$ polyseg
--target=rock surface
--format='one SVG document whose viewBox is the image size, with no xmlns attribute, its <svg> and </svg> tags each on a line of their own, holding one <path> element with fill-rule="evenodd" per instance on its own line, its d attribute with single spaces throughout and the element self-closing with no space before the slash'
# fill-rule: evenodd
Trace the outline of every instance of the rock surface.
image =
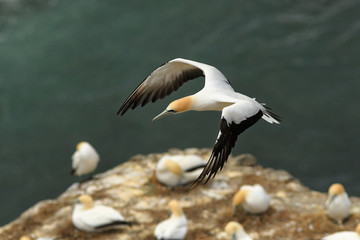
<svg viewBox="0 0 360 240">
<path fill-rule="evenodd" d="M 25 212 L 16 220 L 0 229 L 0 239 L 17 240 L 23 235 L 30 235 L 35 239 L 39 237 L 57 237 L 57 239 L 97 240 L 110 239 L 118 240 L 135 239 L 154 239 L 153 232 L 157 223 L 169 217 L 168 213 L 167 204 L 171 199 L 178 199 L 188 219 L 188 229 L 187 240 L 214 239 L 224 240 L 229 239 L 224 232 L 224 227 L 228 221 L 234 220 L 240 222 L 248 233 L 254 240 L 261 239 L 320 239 L 328 234 L 338 231 L 347 230 L 353 230 L 360 220 L 359 198 L 351 198 L 353 204 L 352 215 L 341 227 L 327 217 L 324 206 L 328 194 L 311 191 L 285 171 L 266 168 L 256 165 L 256 160 L 251 154 L 245 154 L 234 157 L 230 157 L 223 170 L 211 181 L 205 186 L 201 185 L 190 191 L 185 187 L 178 187 L 174 189 L 168 189 L 155 181 L 152 173 L 156 163 L 164 154 L 139 155 L 120 165 L 104 173 L 97 175 L 94 179 L 81 184 L 76 183 L 55 200 L 48 200 L 40 202 Z M 121 212 L 126 220 L 137 221 L 140 225 L 101 233 L 90 233 L 82 232 L 74 228 L 71 222 L 72 206 L 73 201 L 83 192 L 92 195 L 96 203 L 111 206 Z M 255 215 L 247 214 L 239 210 L 232 216 L 231 200 L 234 194 L 242 184 L 262 184 L 270 196 L 271 200 L 271 207 L 265 214 Z M 211 150 L 187 149 L 183 151 L 174 149 L 165 154 L 196 154 L 206 159 L 211 155 Z"/>
</svg>

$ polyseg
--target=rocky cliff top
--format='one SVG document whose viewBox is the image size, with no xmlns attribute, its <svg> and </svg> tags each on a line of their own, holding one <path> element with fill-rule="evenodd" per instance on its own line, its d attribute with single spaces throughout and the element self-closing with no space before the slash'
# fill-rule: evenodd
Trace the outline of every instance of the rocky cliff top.
<svg viewBox="0 0 360 240">
<path fill-rule="evenodd" d="M 248 153 L 234 157 L 230 157 L 224 168 L 213 180 L 190 191 L 184 187 L 169 189 L 154 181 L 153 172 L 157 161 L 164 155 L 195 154 L 207 159 L 212 151 L 208 149 L 187 149 L 183 151 L 174 149 L 162 154 L 137 155 L 126 162 L 108 171 L 98 175 L 93 179 L 82 184 L 76 183 L 56 199 L 42 201 L 25 212 L 16 220 L 0 229 L 0 239 L 17 240 L 23 235 L 30 235 L 35 239 L 39 237 L 57 237 L 57 239 L 99 240 L 108 239 L 154 239 L 153 232 L 157 223 L 169 217 L 167 204 L 170 199 L 177 199 L 180 203 L 188 220 L 188 229 L 187 240 L 214 239 L 224 240 L 228 239 L 224 231 L 224 227 L 228 221 L 234 220 L 240 222 L 249 235 L 256 239 L 320 239 L 328 234 L 338 231 L 349 230 L 354 230 L 360 219 L 360 199 L 352 197 L 353 208 L 351 217 L 341 227 L 327 217 L 324 206 L 328 194 L 313 191 L 304 186 L 300 182 L 285 171 L 266 168 L 257 165 L 254 157 Z M 89 194 L 94 198 L 95 202 L 110 206 L 122 213 L 126 220 L 137 221 L 139 225 L 101 233 L 90 233 L 82 232 L 73 227 L 71 220 L 73 202 L 80 194 Z M 233 216 L 231 202 L 233 196 L 242 184 L 257 184 L 263 185 L 271 199 L 271 207 L 266 213 L 259 215 L 246 214 L 239 209 Z"/>
</svg>

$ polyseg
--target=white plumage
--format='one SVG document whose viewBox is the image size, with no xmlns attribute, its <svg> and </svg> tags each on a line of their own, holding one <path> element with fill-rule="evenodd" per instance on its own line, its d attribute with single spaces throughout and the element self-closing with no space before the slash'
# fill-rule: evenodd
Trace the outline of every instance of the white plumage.
<svg viewBox="0 0 360 240">
<path fill-rule="evenodd" d="M 75 205 L 72 216 L 72 222 L 75 227 L 80 230 L 88 232 L 98 232 L 120 227 L 121 226 L 128 225 L 130 226 L 135 223 L 125 221 L 123 217 L 119 212 L 112 208 L 107 206 L 98 205 L 94 206 L 91 196 L 87 195 L 81 195 L 78 199 L 78 203 Z"/>
<path fill-rule="evenodd" d="M 360 240 L 360 224 L 358 224 L 356 228 L 356 231 L 343 231 L 335 233 L 334 233 L 323 238 L 322 240 Z"/>
<path fill-rule="evenodd" d="M 329 187 L 329 195 L 327 200 L 325 204 L 327 209 L 327 212 L 330 218 L 334 219 L 336 221 L 340 224 L 342 224 L 343 220 L 349 216 L 350 215 L 351 203 L 349 198 L 344 188 L 341 184 L 337 183 L 334 184 Z"/>
<path fill-rule="evenodd" d="M 76 176 L 79 176 L 91 173 L 95 170 L 100 159 L 99 155 L 98 154 L 94 148 L 87 142 L 81 142 L 77 144 L 76 150 L 72 156 L 72 171 L 71 173 Z"/>
<path fill-rule="evenodd" d="M 227 224 L 225 227 L 225 231 L 232 240 L 252 240 L 252 239 L 245 231 L 242 225 L 237 222 L 233 221 L 232 221 L 228 223 Z"/>
<path fill-rule="evenodd" d="M 199 156 L 195 155 L 175 155 L 173 156 L 169 155 L 164 155 L 158 162 L 156 168 L 156 176 L 159 181 L 164 184 L 168 186 L 172 187 L 180 185 L 184 185 L 192 182 L 197 179 L 208 162 L 204 160 Z"/>
<path fill-rule="evenodd" d="M 173 200 L 169 202 L 169 207 L 171 211 L 171 215 L 169 219 L 163 221 L 157 225 L 155 229 L 154 234 L 157 239 L 158 240 L 174 240 L 172 239 L 180 240 L 184 239 L 186 235 L 187 231 L 187 220 L 179 204 L 176 200 Z"/>
<path fill-rule="evenodd" d="M 256 184 L 252 186 L 250 185 L 245 185 L 241 186 L 240 190 L 234 195 L 233 200 L 233 206 L 235 209 L 238 205 L 242 205 L 243 209 L 247 212 L 255 214 L 257 214 L 265 212 L 269 207 L 270 203 L 270 199 L 264 188 L 260 185 Z"/>
<path fill-rule="evenodd" d="M 129 109 L 133 109 L 140 105 L 143 106 L 151 101 L 153 102 L 170 94 L 175 91 L 186 81 L 197 78 L 201 76 L 205 76 L 205 84 L 202 90 L 192 95 L 171 102 L 165 110 L 153 119 L 154 121 L 163 117 L 192 110 L 197 111 L 222 111 L 220 126 L 220 130 L 214 146 L 212 154 L 206 166 L 196 181 L 197 182 L 207 181 L 217 173 L 222 168 L 231 152 L 239 135 L 262 118 L 270 123 L 279 123 L 280 119 L 277 115 L 271 112 L 265 105 L 258 102 L 254 98 L 235 92 L 226 78 L 219 70 L 212 66 L 195 61 L 178 58 L 170 61 L 155 70 L 137 87 L 121 106 L 117 114 L 124 115 Z"/>
</svg>

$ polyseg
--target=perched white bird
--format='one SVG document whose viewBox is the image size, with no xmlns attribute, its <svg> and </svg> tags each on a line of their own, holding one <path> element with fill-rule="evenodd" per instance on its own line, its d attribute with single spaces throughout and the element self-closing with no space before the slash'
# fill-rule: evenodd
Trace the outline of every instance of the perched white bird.
<svg viewBox="0 0 360 240">
<path fill-rule="evenodd" d="M 268 209 L 270 204 L 270 200 L 268 195 L 262 186 L 258 184 L 256 184 L 252 186 L 250 185 L 245 185 L 241 186 L 240 190 L 234 195 L 233 200 L 233 205 L 234 211 L 236 210 L 237 206 L 242 205 L 243 209 L 247 212 L 255 214 L 263 213 L 264 212 Z"/>
<path fill-rule="evenodd" d="M 337 221 L 338 224 L 342 224 L 343 220 L 349 216 L 350 214 L 351 203 L 349 198 L 342 184 L 336 183 L 331 185 L 328 191 L 329 195 L 327 200 L 325 204 L 329 217 L 336 221 Z"/>
<path fill-rule="evenodd" d="M 84 194 L 77 199 L 77 203 L 74 208 L 72 216 L 72 222 L 75 227 L 80 230 L 88 232 L 98 232 L 117 228 L 124 225 L 131 226 L 136 223 L 132 222 L 125 221 L 123 217 L 119 212 L 112 208 L 107 206 L 98 205 L 94 206 L 93 200 L 91 196 Z"/>
<path fill-rule="evenodd" d="M 193 95 L 188 96 L 171 102 L 165 110 L 153 119 L 154 121 L 163 117 L 192 110 L 197 111 L 222 111 L 220 126 L 220 130 L 218 135 L 211 155 L 207 165 L 196 181 L 198 184 L 206 178 L 206 182 L 212 177 L 214 177 L 219 169 L 221 170 L 237 140 L 238 135 L 254 124 L 261 118 L 270 123 L 279 123 L 280 119 L 277 115 L 271 112 L 264 104 L 258 103 L 255 99 L 239 93 L 235 92 L 226 78 L 219 70 L 212 66 L 195 61 L 178 58 L 172 60 L 161 66 L 151 73 L 132 93 L 121 106 L 117 114 L 124 115 L 129 109 L 133 109 L 140 105 L 143 106 L 150 101 L 155 102 L 158 98 L 163 98 L 179 88 L 184 82 L 201 76 L 205 76 L 205 84 L 203 89 Z"/>
<path fill-rule="evenodd" d="M 100 158 L 98 154 L 94 148 L 87 142 L 81 142 L 77 144 L 75 153 L 72 156 L 72 169 L 71 174 L 77 176 L 88 174 L 94 171 L 96 168 Z"/>
<path fill-rule="evenodd" d="M 173 240 L 171 239 L 181 240 L 185 238 L 187 231 L 187 220 L 178 201 L 174 200 L 173 200 L 169 202 L 169 207 L 171 211 L 171 216 L 169 219 L 165 220 L 157 225 L 155 229 L 154 234 L 157 239 L 158 240 Z"/>
<path fill-rule="evenodd" d="M 188 183 L 192 182 L 197 179 L 208 162 L 204 160 L 199 156 L 195 155 L 175 155 L 177 156 L 164 155 L 158 162 L 156 168 L 156 176 L 159 181 L 164 184 L 171 187 L 188 184 Z"/>
<path fill-rule="evenodd" d="M 227 224 L 225 227 L 225 231 L 232 240 L 252 240 L 252 239 L 245 231 L 242 225 L 237 222 L 233 221 L 232 221 L 228 223 Z"/>
<path fill-rule="evenodd" d="M 358 224 L 356 228 L 356 231 L 343 231 L 332 234 L 325 237 L 321 240 L 360 240 L 360 224 Z"/>
<path fill-rule="evenodd" d="M 49 237 L 39 237 L 41 238 L 36 238 L 36 240 L 54 240 L 57 238 Z M 34 239 L 29 236 L 23 236 L 18 240 L 32 240 Z"/>
</svg>

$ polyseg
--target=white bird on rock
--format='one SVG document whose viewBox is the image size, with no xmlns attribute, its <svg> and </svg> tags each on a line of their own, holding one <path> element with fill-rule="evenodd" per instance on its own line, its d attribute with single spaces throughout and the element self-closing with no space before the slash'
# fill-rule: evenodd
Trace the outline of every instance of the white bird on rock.
<svg viewBox="0 0 360 240">
<path fill-rule="evenodd" d="M 254 214 L 257 214 L 265 212 L 269 208 L 270 202 L 269 196 L 268 195 L 262 186 L 258 184 L 256 184 L 252 186 L 250 185 L 245 185 L 241 186 L 240 190 L 234 195 L 233 200 L 233 206 L 234 212 L 239 205 L 242 205 L 243 209 L 247 212 Z"/>
<path fill-rule="evenodd" d="M 356 231 L 343 231 L 332 234 L 325 237 L 321 240 L 360 240 L 360 224 L 358 224 L 356 228 Z"/>
<path fill-rule="evenodd" d="M 227 224 L 225 227 L 225 231 L 232 240 L 252 240 L 252 239 L 245 231 L 242 225 L 237 222 L 233 221 L 232 221 L 228 223 Z"/>
<path fill-rule="evenodd" d="M 331 185 L 328 191 L 329 195 L 327 200 L 325 204 L 329 217 L 336 221 L 337 221 L 338 224 L 342 224 L 343 220 L 349 216 L 350 215 L 351 203 L 347 194 L 342 184 L 336 183 Z"/>
<path fill-rule="evenodd" d="M 72 216 L 72 222 L 75 227 L 80 230 L 88 232 L 99 232 L 118 228 L 122 226 L 131 226 L 137 223 L 131 222 L 125 221 L 123 216 L 119 212 L 112 208 L 107 206 L 98 205 L 94 206 L 93 200 L 91 196 L 84 194 L 77 199 L 77 203 L 74 208 Z"/>
<path fill-rule="evenodd" d="M 204 160 L 199 156 L 195 155 L 177 155 L 173 156 L 169 155 L 164 155 L 158 162 L 156 168 L 156 176 L 159 181 L 164 184 L 168 186 L 172 187 L 180 185 L 185 185 L 197 179 L 208 162 Z"/>
<path fill-rule="evenodd" d="M 201 76 L 205 76 L 205 84 L 203 89 L 193 95 L 187 96 L 171 102 L 165 110 L 153 119 L 153 121 L 157 120 L 163 117 L 192 110 L 197 111 L 222 111 L 220 126 L 220 130 L 211 155 L 207 165 L 196 181 L 198 184 L 206 178 L 206 182 L 220 170 L 221 170 L 237 140 L 238 135 L 254 124 L 261 118 L 270 123 L 279 123 L 280 119 L 277 115 L 271 112 L 265 105 L 258 102 L 254 99 L 242 94 L 235 92 L 226 78 L 219 70 L 212 66 L 195 61 L 178 58 L 170 61 L 161 66 L 151 73 L 132 93 L 121 106 L 117 114 L 124 115 L 129 109 L 133 109 L 140 105 L 143 106 L 151 101 L 153 102 L 170 94 L 178 89 L 184 82 Z"/>
<path fill-rule="evenodd" d="M 87 142 L 81 142 L 76 145 L 76 150 L 72 156 L 72 169 L 71 174 L 76 176 L 80 176 L 91 173 L 95 170 L 100 159 L 98 154 L 94 148 Z"/>
<path fill-rule="evenodd" d="M 158 240 L 173 240 L 171 239 L 181 240 L 185 238 L 187 231 L 187 220 L 178 201 L 172 199 L 169 203 L 169 207 L 171 211 L 171 217 L 168 219 L 161 222 L 157 225 L 155 229 L 154 234 L 157 239 Z"/>
</svg>

